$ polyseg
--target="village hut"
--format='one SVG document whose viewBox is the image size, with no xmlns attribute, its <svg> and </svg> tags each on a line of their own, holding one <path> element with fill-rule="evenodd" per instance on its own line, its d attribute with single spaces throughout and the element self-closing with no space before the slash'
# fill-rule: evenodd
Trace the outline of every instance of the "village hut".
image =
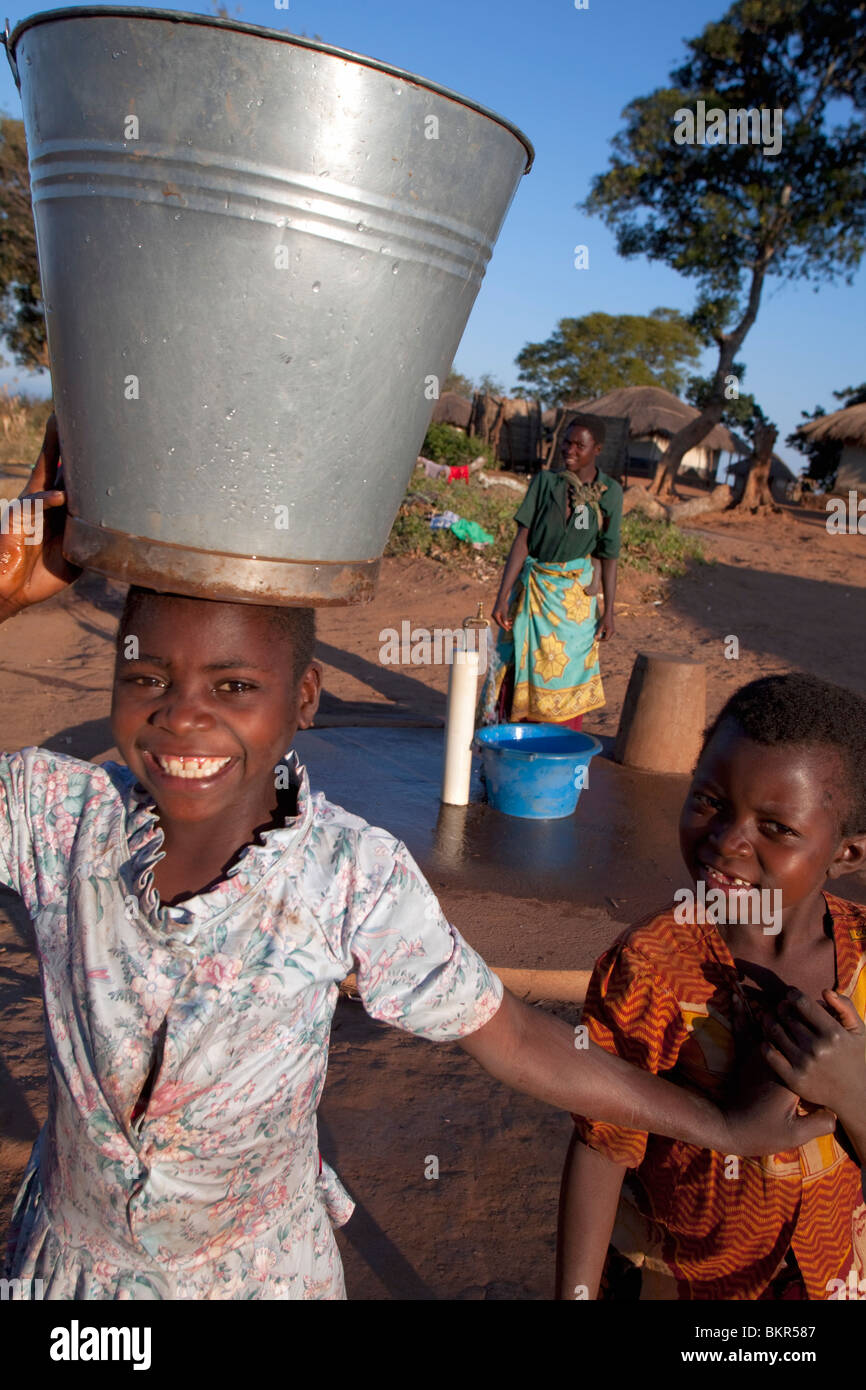
<svg viewBox="0 0 866 1390">
<path fill-rule="evenodd" d="M 599 398 L 574 403 L 564 408 L 609 417 L 629 417 L 627 473 L 631 475 L 652 476 L 671 438 L 686 424 L 697 418 L 699 411 L 660 386 L 635 386 L 616 389 Z M 715 481 L 723 455 L 726 451 L 733 458 L 747 452 L 746 445 L 723 425 L 716 425 L 699 445 L 686 452 L 680 465 L 680 476 L 692 471 L 697 480 L 709 486 Z"/>
<path fill-rule="evenodd" d="M 834 491 L 838 493 L 845 493 L 850 490 L 866 489 L 866 403 L 860 403 L 834 412 L 803 424 L 796 430 L 797 434 L 814 441 L 831 440 L 841 443 L 839 464 Z"/>
<path fill-rule="evenodd" d="M 775 500 L 780 502 L 786 500 L 790 494 L 790 487 L 796 476 L 778 455 L 773 453 L 769 476 L 770 492 Z M 745 489 L 747 477 L 754 461 L 754 455 L 750 454 L 729 464 L 727 468 L 727 481 L 731 488 L 733 502 L 739 501 Z"/>
<path fill-rule="evenodd" d="M 445 391 L 435 402 L 432 414 L 432 423 L 444 423 L 458 428 L 468 433 L 472 412 L 472 402 L 468 399 L 455 392 Z"/>
</svg>

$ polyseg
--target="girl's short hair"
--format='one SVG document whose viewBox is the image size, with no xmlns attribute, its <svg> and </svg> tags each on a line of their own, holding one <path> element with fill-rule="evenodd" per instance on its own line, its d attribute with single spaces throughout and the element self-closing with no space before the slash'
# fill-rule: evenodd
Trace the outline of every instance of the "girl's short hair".
<svg viewBox="0 0 866 1390">
<path fill-rule="evenodd" d="M 701 755 L 722 723 L 733 719 L 749 739 L 764 746 L 795 745 L 829 746 L 836 749 L 845 766 L 849 788 L 848 807 L 841 826 L 842 836 L 866 832 L 866 700 L 852 691 L 812 675 L 791 673 L 762 677 L 743 686 L 731 696 L 705 733 Z"/>
<path fill-rule="evenodd" d="M 253 607 L 264 614 L 280 635 L 292 645 L 292 683 L 297 687 L 313 659 L 316 640 L 315 609 L 308 607 L 286 607 L 275 605 L 251 605 L 243 604 L 244 608 Z M 163 593 L 133 584 L 128 590 L 119 622 L 116 641 L 118 648 L 134 623 L 138 609 L 144 601 L 154 598 L 184 598 L 189 596 Z M 201 599 L 194 601 L 209 602 L 213 600 Z"/>
</svg>

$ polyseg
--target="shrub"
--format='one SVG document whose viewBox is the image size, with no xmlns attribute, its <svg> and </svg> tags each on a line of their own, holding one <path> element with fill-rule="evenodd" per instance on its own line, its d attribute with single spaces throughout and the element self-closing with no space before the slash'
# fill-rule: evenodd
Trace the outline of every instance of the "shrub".
<svg viewBox="0 0 866 1390">
<path fill-rule="evenodd" d="M 687 534 L 674 524 L 650 518 L 636 511 L 623 517 L 621 535 L 621 562 L 624 568 L 632 568 L 642 572 L 653 572 L 666 577 L 677 577 L 686 573 L 690 559 L 698 563 L 707 563 L 700 539 Z"/>
<path fill-rule="evenodd" d="M 450 466 L 459 466 L 470 463 L 482 454 L 488 461 L 488 465 L 493 466 L 491 450 L 477 436 L 468 436 L 455 427 L 444 423 L 433 423 L 429 427 L 421 449 L 421 454 L 432 461 Z"/>
</svg>

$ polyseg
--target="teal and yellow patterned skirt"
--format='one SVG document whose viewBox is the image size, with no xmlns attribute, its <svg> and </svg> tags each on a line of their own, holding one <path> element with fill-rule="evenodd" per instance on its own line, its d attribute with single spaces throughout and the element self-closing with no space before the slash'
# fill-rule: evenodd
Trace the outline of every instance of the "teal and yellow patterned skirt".
<svg viewBox="0 0 866 1390">
<path fill-rule="evenodd" d="M 505 716 L 509 722 L 532 721 L 559 724 L 605 705 L 598 658 L 597 623 L 597 599 L 585 593 L 594 580 L 591 558 L 546 564 L 529 557 L 510 595 L 508 615 L 513 624 L 511 633 L 501 629 L 492 652 L 479 702 L 478 718 L 481 725 L 499 722 L 499 704 L 504 684 L 513 670 L 511 705 Z"/>
</svg>

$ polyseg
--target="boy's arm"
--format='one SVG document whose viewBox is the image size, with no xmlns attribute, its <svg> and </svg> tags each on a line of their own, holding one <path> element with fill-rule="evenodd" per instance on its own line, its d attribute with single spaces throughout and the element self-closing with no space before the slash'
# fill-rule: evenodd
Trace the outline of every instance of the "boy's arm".
<svg viewBox="0 0 866 1390">
<path fill-rule="evenodd" d="M 564 1301 L 580 1298 L 595 1300 L 597 1296 L 626 1168 L 583 1144 L 575 1132 L 566 1157 L 561 1188 L 557 1248 L 557 1299 Z"/>
<path fill-rule="evenodd" d="M 711 1101 L 646 1072 L 590 1043 L 587 1048 L 573 1028 L 551 1015 L 521 1003 L 506 990 L 497 1013 L 478 1030 L 459 1039 L 461 1046 L 495 1078 L 562 1109 L 628 1128 L 675 1138 L 723 1153 L 770 1154 L 801 1146 L 810 1139 L 833 1131 L 834 1119 L 826 1110 L 802 1117 L 796 1115 L 797 1097 L 778 1086 L 772 1100 L 768 1093 L 736 1112 L 722 1113 Z"/>
</svg>

